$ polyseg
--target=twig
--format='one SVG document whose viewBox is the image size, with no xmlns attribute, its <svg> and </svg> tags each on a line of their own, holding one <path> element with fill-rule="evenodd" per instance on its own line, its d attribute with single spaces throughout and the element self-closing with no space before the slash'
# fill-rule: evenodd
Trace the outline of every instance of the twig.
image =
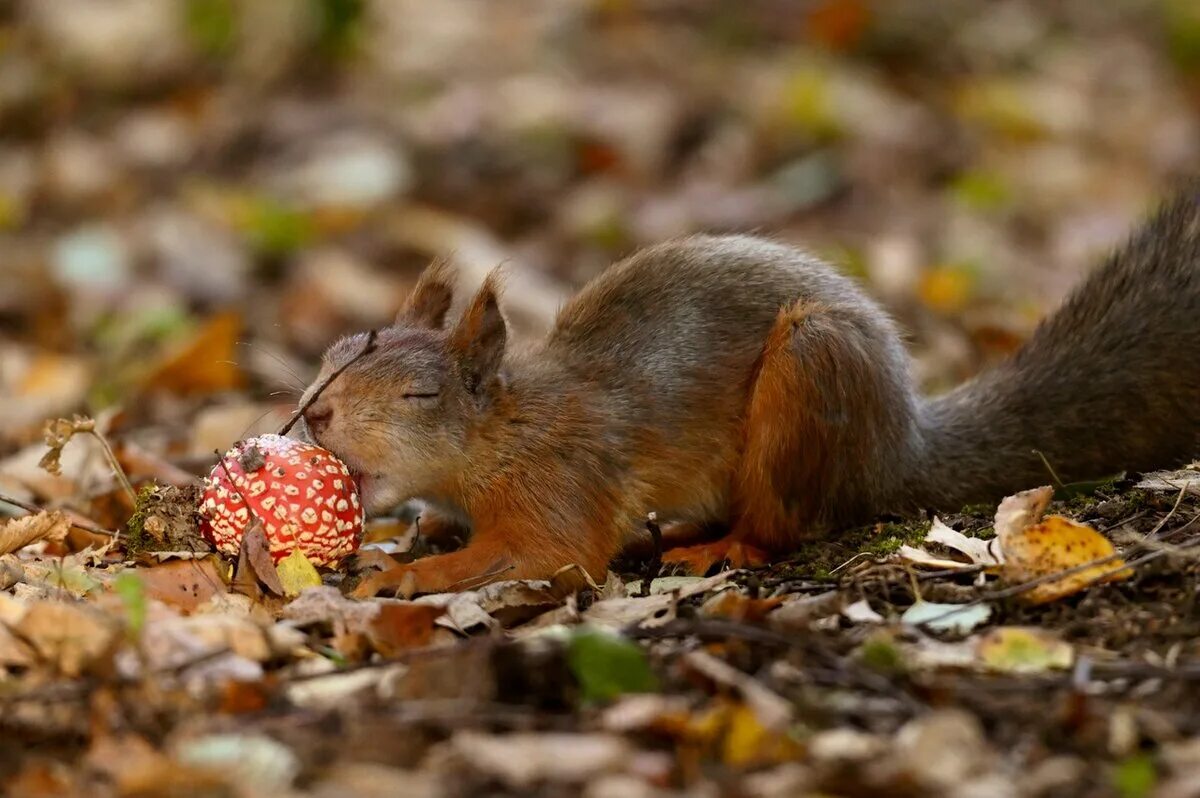
<svg viewBox="0 0 1200 798">
<path fill-rule="evenodd" d="M 31 514 L 35 514 L 48 511 L 36 505 L 0 493 L 0 502 L 17 507 Z M 84 521 L 70 520 L 71 526 L 92 533 L 109 537 L 117 537 L 118 533 Z"/>
<path fill-rule="evenodd" d="M 88 431 L 100 444 L 104 454 L 119 483 L 129 498 L 135 509 L 137 505 L 137 494 L 107 439 L 99 430 L 94 428 Z"/>
<path fill-rule="evenodd" d="M 651 536 L 654 548 L 651 558 L 647 562 L 638 594 L 639 598 L 649 596 L 652 581 L 660 575 L 662 567 L 663 539 L 661 527 L 657 521 L 657 515 L 654 511 L 647 514 L 646 527 Z"/>
<path fill-rule="evenodd" d="M 1191 480 L 1187 480 L 1182 488 L 1172 508 L 1166 516 L 1165 516 L 1143 537 L 1142 542 L 1154 539 L 1157 534 L 1175 514 L 1188 491 L 1191 485 Z"/>
<path fill-rule="evenodd" d="M 329 385 L 348 368 L 360 359 L 374 351 L 378 334 L 378 330 L 372 329 L 367 333 L 367 337 L 363 347 L 357 354 L 330 374 L 297 409 L 291 418 L 277 434 L 283 435 L 288 434 L 302 416 L 315 402 Z"/>
<path fill-rule="evenodd" d="M 1031 451 L 1038 456 L 1059 489 L 1065 488 L 1065 485 L 1042 452 L 1036 448 Z"/>
</svg>

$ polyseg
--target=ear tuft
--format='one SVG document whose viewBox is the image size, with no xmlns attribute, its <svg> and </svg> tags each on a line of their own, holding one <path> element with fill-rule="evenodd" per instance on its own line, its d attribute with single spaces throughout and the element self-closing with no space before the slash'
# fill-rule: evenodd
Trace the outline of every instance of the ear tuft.
<svg viewBox="0 0 1200 798">
<path fill-rule="evenodd" d="M 451 306 L 456 280 L 456 270 L 448 258 L 437 258 L 421 274 L 413 291 L 405 305 L 398 315 L 397 321 L 432 329 L 440 329 Z"/>
<path fill-rule="evenodd" d="M 504 354 L 507 335 L 505 322 L 499 308 L 498 299 L 500 288 L 500 268 L 491 271 L 452 331 L 448 344 L 451 352 L 459 361 L 468 389 L 475 392 L 489 383 L 497 374 Z"/>
</svg>

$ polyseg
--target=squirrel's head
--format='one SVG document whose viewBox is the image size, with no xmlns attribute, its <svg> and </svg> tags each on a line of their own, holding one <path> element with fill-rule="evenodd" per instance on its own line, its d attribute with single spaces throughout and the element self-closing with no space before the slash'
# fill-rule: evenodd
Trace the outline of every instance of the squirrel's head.
<svg viewBox="0 0 1200 798">
<path fill-rule="evenodd" d="M 445 262 L 436 262 L 426 269 L 394 325 L 379 332 L 372 347 L 364 354 L 369 339 L 364 333 L 339 340 L 325 353 L 322 370 L 305 399 L 334 372 L 345 367 L 303 414 L 310 438 L 340 457 L 360 481 L 364 504 L 369 512 L 381 512 L 415 496 L 435 498 L 449 492 L 466 465 L 466 446 L 470 430 L 489 407 L 500 384 L 500 367 L 506 344 L 506 326 L 497 303 L 498 273 L 490 274 L 460 318 L 448 326 L 445 321 L 453 296 L 454 276 Z"/>
</svg>

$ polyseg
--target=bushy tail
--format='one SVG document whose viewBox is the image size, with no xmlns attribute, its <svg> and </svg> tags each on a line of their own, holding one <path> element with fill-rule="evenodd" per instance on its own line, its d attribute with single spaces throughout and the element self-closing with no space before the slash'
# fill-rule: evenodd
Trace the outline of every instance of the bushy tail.
<svg viewBox="0 0 1200 798">
<path fill-rule="evenodd" d="M 1200 182 L 1196 182 L 1170 200 L 1070 296 L 1062 307 L 1040 325 L 1028 342 L 1011 360 L 923 406 L 925 485 L 915 486 L 927 506 L 958 506 L 975 501 L 993 500 L 1011 492 L 1051 481 L 1042 456 L 1065 482 L 1095 478 L 1123 471 L 1141 471 L 1185 461 L 1200 454 Z"/>
</svg>

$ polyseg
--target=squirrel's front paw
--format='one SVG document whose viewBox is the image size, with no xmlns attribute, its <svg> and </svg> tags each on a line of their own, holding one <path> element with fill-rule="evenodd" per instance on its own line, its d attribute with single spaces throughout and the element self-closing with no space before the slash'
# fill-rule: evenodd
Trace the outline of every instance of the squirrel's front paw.
<svg viewBox="0 0 1200 798">
<path fill-rule="evenodd" d="M 374 597 L 385 591 L 393 591 L 395 596 L 407 599 L 419 592 L 429 592 L 420 590 L 418 586 L 418 576 L 415 570 L 409 565 L 402 565 L 398 564 L 380 571 L 370 571 L 364 574 L 360 582 L 349 594 L 352 598 L 365 599 Z"/>
</svg>

